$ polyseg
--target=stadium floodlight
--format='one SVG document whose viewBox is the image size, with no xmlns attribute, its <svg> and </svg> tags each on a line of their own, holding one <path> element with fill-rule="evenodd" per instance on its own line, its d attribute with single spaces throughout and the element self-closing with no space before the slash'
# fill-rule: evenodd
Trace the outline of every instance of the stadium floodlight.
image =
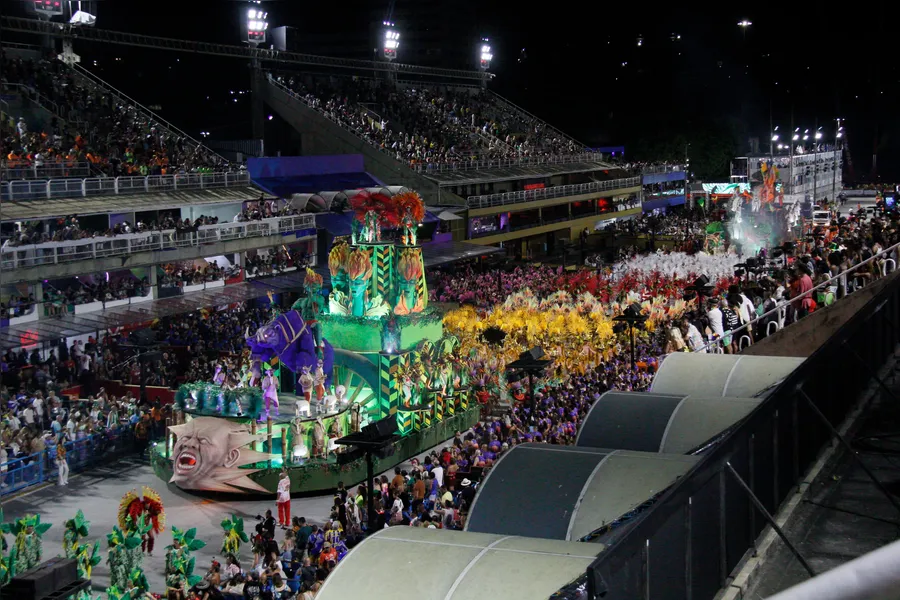
<svg viewBox="0 0 900 600">
<path fill-rule="evenodd" d="M 385 28 L 384 33 L 383 55 L 386 60 L 391 61 L 396 59 L 399 46 L 400 33 L 396 31 L 394 23 L 388 21 L 384 21 L 383 24 Z"/>
<path fill-rule="evenodd" d="M 492 49 L 489 43 L 489 38 L 482 38 L 482 42 L 480 48 L 480 68 L 483 70 L 488 70 L 491 62 L 493 58 Z"/>
<path fill-rule="evenodd" d="M 246 35 L 246 41 L 255 45 L 266 42 L 266 34 L 269 24 L 267 20 L 268 14 L 259 6 L 261 1 L 255 0 L 247 11 L 246 16 L 247 20 Z"/>
</svg>

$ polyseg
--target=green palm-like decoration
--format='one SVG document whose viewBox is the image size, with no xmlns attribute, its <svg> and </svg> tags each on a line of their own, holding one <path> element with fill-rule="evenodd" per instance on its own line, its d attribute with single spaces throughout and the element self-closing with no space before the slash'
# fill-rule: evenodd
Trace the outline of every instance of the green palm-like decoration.
<svg viewBox="0 0 900 600">
<path fill-rule="evenodd" d="M 196 559 L 190 553 L 205 547 L 206 543 L 196 538 L 196 528 L 191 528 L 187 530 L 181 530 L 173 526 L 172 531 L 174 544 L 167 547 L 166 566 L 166 584 L 168 588 L 180 589 L 194 585 L 203 578 L 193 574 Z"/>
<path fill-rule="evenodd" d="M 181 530 L 173 526 L 172 531 L 173 541 L 177 542 L 181 547 L 189 552 L 195 551 L 205 547 L 206 543 L 202 540 L 196 539 L 197 528 L 191 528 L 187 530 Z"/>
<path fill-rule="evenodd" d="M 108 562 L 110 570 L 110 585 L 118 590 L 129 590 L 130 574 L 136 569 L 140 569 L 142 565 L 142 555 L 141 551 L 142 533 L 146 533 L 147 528 L 142 516 L 135 527 L 130 527 L 131 523 L 126 523 L 127 531 L 123 531 L 117 526 L 113 526 L 112 531 L 107 535 L 108 549 Z"/>
<path fill-rule="evenodd" d="M 149 591 L 149 583 L 145 574 L 141 568 L 134 568 L 129 575 L 130 591 L 139 590 L 139 593 L 145 593 Z"/>
<path fill-rule="evenodd" d="M 5 535 L 12 532 L 12 525 L 5 522 L 2 507 L 0 507 L 0 540 L 2 540 L 2 549 L 0 549 L 0 586 L 5 585 L 14 575 L 14 559 L 12 556 L 8 559 L 4 554 L 8 547 Z"/>
<path fill-rule="evenodd" d="M 90 522 L 86 520 L 82 511 L 78 510 L 75 518 L 66 521 L 63 545 L 65 556 L 68 558 L 76 558 L 81 549 L 81 540 L 86 537 L 89 533 Z"/>
<path fill-rule="evenodd" d="M 232 554 L 237 558 L 239 555 L 241 543 L 246 543 L 250 540 L 244 529 L 244 519 L 233 514 L 230 519 L 224 519 L 221 523 L 224 533 L 223 545 L 221 550 L 222 554 Z"/>
<path fill-rule="evenodd" d="M 41 523 L 39 515 L 27 515 L 15 521 L 8 527 L 8 531 L 16 536 L 15 543 L 8 556 L 8 577 L 13 577 L 15 573 L 21 573 L 40 564 L 42 555 L 42 536 L 53 525 L 48 523 Z M 27 532 L 31 527 L 32 533 Z"/>
<path fill-rule="evenodd" d="M 107 588 L 107 596 L 106 600 L 136 600 L 139 594 L 138 590 L 121 591 L 115 586 L 111 586 Z M 99 596 L 96 600 L 103 600 Z"/>
</svg>

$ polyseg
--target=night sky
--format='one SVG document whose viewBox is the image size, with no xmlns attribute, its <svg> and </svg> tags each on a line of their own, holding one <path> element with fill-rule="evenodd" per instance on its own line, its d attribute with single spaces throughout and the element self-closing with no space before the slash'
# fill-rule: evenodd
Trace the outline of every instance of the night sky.
<svg viewBox="0 0 900 600">
<path fill-rule="evenodd" d="M 625 144 L 632 156 L 672 151 L 671 139 L 696 146 L 729 137 L 735 154 L 747 152 L 750 138 L 757 138 L 761 150 L 768 151 L 770 121 L 782 131 L 795 127 L 823 126 L 826 141 L 834 136 L 834 118 L 843 117 L 852 158 L 852 175 L 861 180 L 871 175 L 873 150 L 878 152 L 878 174 L 885 180 L 900 180 L 897 105 L 900 77 L 885 3 L 839 4 L 840 12 L 807 3 L 746 3 L 746 12 L 729 6 L 684 3 L 656 8 L 657 3 L 529 3 L 395 0 L 395 4 L 378 1 L 307 2 L 290 0 L 265 2 L 271 24 L 297 27 L 301 52 L 370 58 L 375 44 L 375 25 L 391 15 L 402 34 L 399 61 L 472 69 L 479 38 L 489 36 L 494 53 L 492 89 L 591 146 Z M 160 114 L 195 136 L 204 130 L 221 139 L 249 137 L 249 97 L 229 92 L 249 89 L 249 66 L 239 60 L 89 43 L 76 47 L 86 66 L 144 104 L 161 106 Z M 94 3 L 100 28 L 204 41 L 239 43 L 244 2 L 142 2 L 107 0 Z M 22 14 L 21 2 L 0 0 L 3 14 Z M 736 24 L 745 18 L 753 23 L 745 29 Z"/>
</svg>

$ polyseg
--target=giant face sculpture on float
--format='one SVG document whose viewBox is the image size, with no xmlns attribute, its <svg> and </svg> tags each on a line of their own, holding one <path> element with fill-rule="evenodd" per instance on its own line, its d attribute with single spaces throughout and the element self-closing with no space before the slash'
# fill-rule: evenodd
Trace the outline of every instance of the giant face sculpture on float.
<svg viewBox="0 0 900 600">
<path fill-rule="evenodd" d="M 258 470 L 240 467 L 276 458 L 272 455 L 253 450 L 247 445 L 262 440 L 264 436 L 251 434 L 247 425 L 212 417 L 198 417 L 182 425 L 173 426 L 168 428 L 178 437 L 173 449 L 173 474 L 169 482 L 183 489 L 245 493 L 249 491 L 269 492 L 247 476 Z"/>
</svg>

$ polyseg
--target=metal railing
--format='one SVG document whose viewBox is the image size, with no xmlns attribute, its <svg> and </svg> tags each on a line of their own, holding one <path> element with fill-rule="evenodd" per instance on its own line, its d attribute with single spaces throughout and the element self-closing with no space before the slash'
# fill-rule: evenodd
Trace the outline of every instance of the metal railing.
<svg viewBox="0 0 900 600">
<path fill-rule="evenodd" d="M 642 174 L 650 174 L 674 172 L 680 172 L 685 170 L 682 164 L 657 164 L 646 166 L 641 169 Z"/>
<path fill-rule="evenodd" d="M 876 384 L 889 391 L 879 374 L 879 368 L 891 359 L 900 339 L 900 276 L 891 278 L 805 361 L 773 389 L 761 404 L 747 417 L 704 453 L 699 463 L 676 482 L 608 546 L 587 570 L 588 599 L 629 600 L 636 598 L 690 598 L 694 600 L 710 600 L 729 583 L 734 570 L 757 549 L 754 544 L 768 523 L 759 506 L 772 516 L 785 501 L 800 491 L 797 484 L 817 459 L 821 447 L 833 440 L 833 429 L 844 420 L 865 392 Z"/>
<path fill-rule="evenodd" d="M 507 159 L 487 160 L 473 160 L 432 164 L 416 165 L 415 170 L 422 173 L 429 173 L 459 171 L 466 171 L 526 166 L 539 166 L 551 164 L 566 164 L 582 162 L 599 162 L 603 160 L 601 153 L 583 153 L 541 156 L 527 156 Z"/>
<path fill-rule="evenodd" d="M 70 118 L 71 111 L 65 114 L 59 105 L 54 101 L 44 96 L 36 89 L 24 84 L 16 83 L 6 83 L 1 86 L 5 90 L 19 90 L 23 97 L 38 107 L 54 116 L 65 125 L 76 127 L 78 129 L 86 135 L 89 128 L 87 122 L 83 120 Z"/>
<path fill-rule="evenodd" d="M 130 425 L 120 425 L 101 432 L 88 435 L 81 439 L 65 442 L 67 463 L 71 473 L 78 472 L 104 461 L 131 451 L 134 446 L 133 431 Z M 58 476 L 58 468 L 56 462 L 56 446 L 52 445 L 43 451 L 0 464 L 0 495 L 7 495 L 35 485 L 56 480 Z"/>
<path fill-rule="evenodd" d="M 0 200 L 35 200 L 49 198 L 87 197 L 91 196 L 167 192 L 240 186 L 248 186 L 251 182 L 249 173 L 245 172 L 235 173 L 194 173 L 167 175 L 77 178 L 71 179 L 30 180 L 0 182 Z"/>
<path fill-rule="evenodd" d="M 517 112 L 524 117 L 542 124 L 546 128 L 554 132 L 560 137 L 573 143 L 582 148 L 586 146 L 577 140 L 548 123 L 507 99 L 492 91 L 490 93 L 499 104 L 504 104 L 515 112 Z"/>
<path fill-rule="evenodd" d="M 33 164 L 16 166 L 6 166 L 8 162 L 3 160 L 4 166 L 0 167 L 0 181 L 45 179 L 58 178 L 85 178 L 91 175 L 90 163 L 86 162 L 67 164 L 60 162 L 46 162 L 40 165 Z"/>
<path fill-rule="evenodd" d="M 383 148 L 374 140 L 364 135 L 356 128 L 349 127 L 340 120 L 336 118 L 328 111 L 324 110 L 321 106 L 321 101 L 314 104 L 309 102 L 306 97 L 296 92 L 280 81 L 271 73 L 267 73 L 266 75 L 269 82 L 292 98 L 302 103 L 323 117 L 334 123 L 342 129 L 352 134 L 362 141 L 379 151 L 394 156 Z"/>
<path fill-rule="evenodd" d="M 181 130 L 141 104 L 86 69 L 75 63 L 72 68 L 73 72 L 79 75 L 89 84 L 99 88 L 103 93 L 115 96 L 129 104 L 134 110 L 140 113 L 154 125 L 160 125 L 171 132 L 189 141 L 191 145 L 203 148 L 208 154 L 216 157 L 223 163 L 227 163 L 228 161 L 188 134 Z"/>
<path fill-rule="evenodd" d="M 107 237 L 103 236 L 79 240 L 46 243 L 2 248 L 0 252 L 0 270 L 9 271 L 22 268 L 117 256 L 124 256 L 139 252 L 170 250 L 188 247 L 193 247 L 237 239 L 279 235 L 315 228 L 315 216 L 310 214 L 279 217 L 255 221 L 228 223 L 201 226 L 195 231 L 179 231 L 172 229 Z"/>
<path fill-rule="evenodd" d="M 744 338 L 749 338 L 748 328 L 765 321 L 767 328 L 772 317 L 776 317 L 778 324 L 776 331 L 786 326 L 786 306 L 801 301 L 840 283 L 845 283 L 845 297 L 864 286 L 856 282 L 857 277 L 853 276 L 856 271 L 874 261 L 884 260 L 881 270 L 883 277 L 896 270 L 897 260 L 890 255 L 900 253 L 900 242 L 859 263 L 815 286 L 810 290 L 792 298 L 777 303 L 776 307 L 740 326 L 725 333 L 724 337 L 735 337 L 739 342 Z M 722 339 L 718 338 L 693 351 L 718 353 L 722 353 Z M 887 270 L 888 262 L 892 265 L 891 269 Z"/>
<path fill-rule="evenodd" d="M 627 178 L 562 186 L 520 191 L 467 197 L 467 204 L 469 208 L 484 208 L 540 200 L 571 196 L 640 186 L 641 182 L 640 177 Z"/>
</svg>

